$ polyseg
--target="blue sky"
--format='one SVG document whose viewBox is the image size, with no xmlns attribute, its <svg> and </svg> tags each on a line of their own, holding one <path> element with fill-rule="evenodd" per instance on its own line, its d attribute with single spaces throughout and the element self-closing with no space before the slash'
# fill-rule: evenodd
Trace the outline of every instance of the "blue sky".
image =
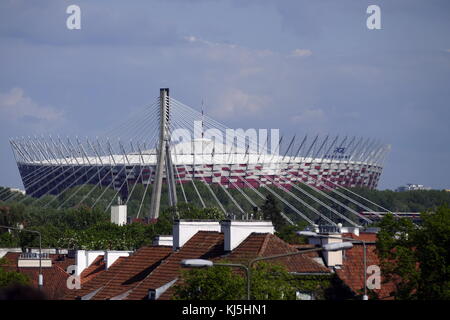
<svg viewBox="0 0 450 320">
<path fill-rule="evenodd" d="M 189 105 L 199 107 L 203 99 L 208 114 L 230 127 L 279 128 L 288 136 L 310 133 L 353 135 L 377 138 L 392 146 L 379 187 L 391 189 L 406 183 L 419 183 L 436 188 L 450 188 L 450 125 L 450 3 L 446 0 L 344 0 L 340 1 L 314 0 L 271 1 L 267 0 L 195 0 L 150 1 L 58 0 L 47 1 L 1 0 L 0 6 L 0 185 L 21 186 L 20 179 L 8 141 L 9 137 L 49 134 L 92 136 L 105 131 L 120 119 L 151 101 L 158 95 L 160 87 L 170 87 L 172 96 Z M 382 30 L 368 30 L 366 26 L 366 9 L 371 3 L 381 7 Z M 67 30 L 66 25 L 66 7 L 75 3 L 81 7 L 81 30 Z"/>
</svg>

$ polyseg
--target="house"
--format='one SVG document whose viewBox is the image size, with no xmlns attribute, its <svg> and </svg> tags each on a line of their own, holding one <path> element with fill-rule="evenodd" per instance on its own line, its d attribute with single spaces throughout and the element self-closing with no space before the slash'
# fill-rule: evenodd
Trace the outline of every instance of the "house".
<svg viewBox="0 0 450 320">
<path fill-rule="evenodd" d="M 343 263 L 340 268 L 336 269 L 336 274 L 355 295 L 358 296 L 362 294 L 364 290 L 364 248 L 361 243 L 355 242 L 353 248 L 346 250 L 343 254 Z M 343 237 L 347 237 L 366 242 L 366 263 L 368 268 L 376 270 L 380 267 L 380 261 L 376 252 L 375 242 L 377 237 L 376 233 L 362 232 L 358 235 L 347 233 L 342 234 Z M 377 299 L 385 300 L 389 300 L 393 299 L 393 292 L 395 292 L 395 283 L 391 281 L 387 282 L 380 272 L 380 289 L 368 290 L 375 294 Z M 370 277 L 370 273 L 368 272 L 366 277 Z M 371 283 L 370 278 L 368 282 Z"/>
<path fill-rule="evenodd" d="M 318 230 L 318 236 L 311 236 L 308 240 L 309 244 L 320 245 L 331 242 L 342 241 L 350 241 L 354 240 L 352 248 L 344 251 L 330 252 L 324 252 L 323 255 L 324 262 L 331 272 L 334 272 L 342 282 L 343 286 L 349 290 L 350 294 L 342 298 L 355 297 L 361 297 L 364 293 L 364 246 L 362 242 L 364 242 L 366 247 L 366 264 L 367 268 L 366 279 L 368 283 L 367 288 L 368 295 L 372 298 L 387 300 L 393 299 L 393 293 L 395 290 L 395 283 L 391 281 L 386 281 L 385 277 L 381 274 L 380 265 L 380 261 L 376 251 L 377 229 L 370 229 L 360 232 L 358 228 L 340 228 L 321 226 Z"/>
<path fill-rule="evenodd" d="M 182 271 L 181 261 L 187 259 L 203 259 L 247 264 L 252 259 L 296 252 L 319 247 L 326 243 L 342 241 L 346 238 L 365 241 L 367 249 L 367 266 L 379 266 L 379 261 L 375 248 L 376 232 L 361 232 L 357 229 L 349 228 L 323 228 L 319 231 L 320 237 L 308 238 L 308 244 L 298 245 L 290 245 L 275 235 L 272 223 L 267 221 L 247 221 L 175 220 L 173 226 L 173 236 L 159 236 L 154 239 L 152 246 L 143 247 L 133 252 L 129 251 L 78 250 L 70 255 L 47 254 L 42 270 L 44 277 L 44 290 L 49 299 L 114 300 L 168 300 L 173 297 L 175 285 L 181 281 Z M 355 242 L 351 249 L 343 251 L 315 251 L 293 256 L 278 258 L 271 261 L 285 266 L 289 273 L 303 277 L 316 276 L 336 279 L 333 285 L 336 290 L 330 297 L 337 299 L 358 298 L 362 295 L 364 287 L 364 252 L 362 244 Z M 29 275 L 33 281 L 33 285 L 37 287 L 38 268 L 36 264 L 38 259 L 27 261 L 23 254 L 10 252 L 5 256 L 10 262 L 6 267 Z M 381 288 L 371 290 L 371 298 L 390 299 L 395 287 L 393 283 L 384 283 L 381 275 Z M 71 276 L 79 279 L 80 288 L 69 289 L 67 284 Z M 298 299 L 311 299 L 315 298 L 311 292 L 299 292 Z"/>
<path fill-rule="evenodd" d="M 171 299 L 174 293 L 174 286 L 180 279 L 182 267 L 180 262 L 185 259 L 203 259 L 214 260 L 241 261 L 259 257 L 298 251 L 296 247 L 289 245 L 274 235 L 274 229 L 271 222 L 263 221 L 212 221 L 178 220 L 174 222 L 172 247 L 167 245 L 167 237 L 163 239 L 163 243 L 156 242 L 154 246 L 141 248 L 128 257 L 122 257 L 115 261 L 110 268 L 86 283 L 78 290 L 73 290 L 66 295 L 64 299 L 101 300 L 141 300 L 145 299 L 158 300 L 166 300 Z M 290 272 L 301 274 L 330 274 L 329 269 L 314 259 L 320 257 L 316 254 L 312 253 L 307 255 L 299 255 L 278 259 L 278 262 L 284 264 Z"/>
<path fill-rule="evenodd" d="M 37 249 L 29 250 L 29 252 L 20 252 L 14 248 L 1 255 L 5 262 L 0 267 L 7 271 L 13 271 L 21 273 L 27 276 L 30 280 L 32 287 L 39 288 L 38 283 L 39 275 L 41 272 L 43 280 L 42 291 L 46 299 L 56 300 L 61 299 L 70 292 L 68 282 L 72 283 L 70 276 L 77 273 L 77 269 L 80 265 L 79 259 L 84 251 L 80 249 L 75 257 L 74 252 L 63 250 L 59 251 L 54 249 L 43 249 L 40 255 Z M 98 275 L 106 271 L 108 255 L 112 261 L 111 255 L 117 255 L 117 252 L 106 251 L 90 251 L 86 256 L 85 262 L 86 266 L 79 274 L 80 284 L 82 285 Z M 130 254 L 127 252 L 120 252 L 120 256 Z M 49 252 L 59 252 L 57 253 L 47 253 Z"/>
<path fill-rule="evenodd" d="M 70 275 L 66 271 L 69 266 L 75 264 L 75 259 L 67 257 L 67 255 L 61 254 L 52 254 L 42 253 L 41 262 L 43 281 L 42 291 L 47 299 L 61 299 L 67 292 L 66 281 Z M 31 280 L 31 287 L 38 288 L 39 266 L 39 254 L 31 253 L 7 252 L 3 257 L 6 263 L 0 265 L 0 267 L 6 271 L 15 271 L 26 275 Z"/>
</svg>

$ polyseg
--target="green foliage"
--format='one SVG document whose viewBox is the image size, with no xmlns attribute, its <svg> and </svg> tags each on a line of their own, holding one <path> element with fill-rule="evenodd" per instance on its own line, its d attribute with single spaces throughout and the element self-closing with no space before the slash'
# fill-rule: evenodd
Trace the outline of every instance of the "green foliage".
<svg viewBox="0 0 450 320">
<path fill-rule="evenodd" d="M 86 206 L 81 206 L 76 208 L 60 209 L 50 208 L 44 209 L 19 203 L 4 208 L 5 214 L 0 215 L 5 220 L 5 224 L 13 226 L 22 223 L 26 229 L 39 231 L 42 235 L 42 247 L 49 247 L 95 250 L 100 249 L 123 250 L 132 250 L 151 243 L 152 239 L 157 235 L 172 233 L 173 218 L 178 214 L 183 219 L 209 219 L 220 220 L 225 218 L 223 212 L 216 208 L 198 208 L 192 203 L 179 203 L 177 210 L 167 206 L 161 213 L 157 222 L 152 224 L 132 223 L 121 227 L 111 223 L 109 214 L 96 207 L 92 209 Z M 37 234 L 24 231 L 13 231 L 9 233 L 5 229 L 0 229 L 0 247 L 38 247 L 39 243 Z"/>
<path fill-rule="evenodd" d="M 7 262 L 5 258 L 0 258 L 0 288 L 4 288 L 15 285 L 30 285 L 30 279 L 25 275 L 21 273 L 14 271 L 9 271 L 5 270 L 2 267 L 3 264 L 7 264 Z"/>
<path fill-rule="evenodd" d="M 305 222 L 301 222 L 294 225 L 286 225 L 280 228 L 275 234 L 277 236 L 282 239 L 286 242 L 290 244 L 303 244 L 307 243 L 307 239 L 306 237 L 298 236 L 295 231 L 304 230 L 307 225 L 307 223 Z"/>
<path fill-rule="evenodd" d="M 423 221 L 422 228 L 415 233 L 414 240 L 416 247 L 416 256 L 420 266 L 421 275 L 419 279 L 417 294 L 418 299 L 429 299 L 434 300 L 441 299 L 450 300 L 450 208 L 447 206 L 441 206 L 434 212 L 425 212 L 422 217 Z"/>
<path fill-rule="evenodd" d="M 266 197 L 266 200 L 264 204 L 261 208 L 261 210 L 263 214 L 264 219 L 272 221 L 273 224 L 275 228 L 275 230 L 280 230 L 287 225 L 287 221 L 282 217 L 281 213 L 281 209 L 279 204 L 272 194 L 268 194 Z"/>
<path fill-rule="evenodd" d="M 295 293 L 297 289 L 293 281 L 294 277 L 286 271 L 285 267 L 280 265 L 262 262 L 258 262 L 251 270 L 251 298 L 258 300 L 291 300 L 295 299 Z"/>
<path fill-rule="evenodd" d="M 377 249 L 381 262 L 382 272 L 388 279 L 396 282 L 396 290 L 395 295 L 397 299 L 450 299 L 450 209 L 445 205 L 431 211 L 422 213 L 422 225 L 418 227 L 414 225 L 408 220 L 395 218 L 391 215 L 387 215 L 380 223 L 381 230 L 378 235 Z"/>
<path fill-rule="evenodd" d="M 271 263 L 259 262 L 251 269 L 251 298 L 258 300 L 292 300 L 296 298 L 296 292 L 299 291 L 312 293 L 318 299 L 325 299 L 332 286 L 332 277 L 328 276 L 295 276 L 287 272 L 284 266 Z M 183 272 L 182 280 L 175 287 L 175 292 L 174 299 L 181 300 L 241 300 L 246 299 L 247 291 L 247 280 L 245 275 L 241 269 L 233 269 L 230 267 L 220 266 L 216 266 L 211 268 L 193 269 Z"/>
<path fill-rule="evenodd" d="M 83 210 L 83 206 L 91 208 L 95 203 L 95 209 L 99 212 L 107 211 L 105 216 L 109 216 L 109 210 L 105 210 L 117 195 L 116 190 L 109 188 L 97 188 L 93 185 L 71 187 L 59 196 L 47 195 L 37 200 L 29 197 L 20 195 L 11 202 L 2 203 L 1 199 L 8 199 L 9 191 L 0 196 L 0 223 L 12 225 L 32 218 L 31 224 L 40 225 L 48 222 L 54 224 L 57 220 L 55 216 L 65 216 L 71 212 L 77 216 L 77 210 Z M 426 190 L 402 192 L 370 190 L 366 188 L 353 188 L 351 190 L 393 211 L 420 212 L 436 208 L 445 203 L 450 203 L 450 192 L 434 190 Z M 249 197 L 260 208 L 266 207 L 266 213 L 269 218 L 273 215 L 278 232 L 279 224 L 285 224 L 284 219 L 280 217 L 274 209 L 285 212 L 294 223 L 302 223 L 303 219 L 286 204 L 275 201 L 271 192 L 262 187 L 257 190 L 264 196 L 263 200 L 252 190 L 248 188 L 241 189 L 242 192 L 232 188 L 227 190 L 248 215 L 254 214 L 253 207 L 242 193 Z M 299 190 L 304 190 L 353 221 L 359 223 L 359 218 L 333 202 L 322 194 L 303 184 L 299 184 L 289 190 L 300 199 L 329 217 L 334 215 L 312 199 Z M 138 214 L 142 217 L 148 215 L 152 190 L 152 186 L 139 184 L 130 188 L 135 188 L 128 200 L 128 216 L 135 218 Z M 225 209 L 228 215 L 240 218 L 242 214 L 221 187 L 214 184 L 209 186 Z M 317 222 L 318 216 L 288 193 L 283 193 L 272 185 L 271 189 L 280 194 L 311 220 Z M 194 181 L 207 207 L 222 213 L 215 199 L 202 181 Z M 187 183 L 182 185 L 188 201 L 187 205 L 199 208 L 203 207 L 197 194 L 191 183 Z M 171 210 L 168 202 L 167 187 L 163 185 L 161 204 L 161 211 Z M 356 211 L 361 210 L 355 204 L 343 198 L 338 200 Z M 180 204 L 184 203 L 184 198 L 181 188 L 177 186 L 177 193 Z M 254 218 L 262 218 L 263 212 L 258 212 Z M 350 195 L 346 190 L 340 190 L 345 194 Z M 267 197 L 272 198 L 267 205 Z M 41 216 L 41 222 L 36 221 Z M 90 224 L 89 220 L 83 220 Z"/>
<path fill-rule="evenodd" d="M 148 243 L 155 234 L 171 234 L 173 219 L 178 217 L 182 219 L 209 219 L 220 220 L 226 218 L 208 189 L 201 181 L 194 181 L 195 185 L 201 194 L 207 208 L 203 209 L 197 194 L 191 183 L 184 184 L 183 187 L 189 203 L 183 202 L 184 198 L 181 188 L 177 187 L 179 203 L 176 211 L 168 205 L 166 186 L 163 186 L 160 217 L 157 223 L 136 231 L 135 236 L 136 240 L 130 240 L 127 231 L 115 231 L 109 226 L 110 214 L 106 209 L 113 200 L 116 193 L 114 189 L 96 188 L 92 185 L 77 186 L 66 191 L 59 197 L 51 195 L 36 199 L 20 195 L 11 202 L 0 202 L 0 224 L 12 226 L 23 224 L 25 228 L 41 231 L 42 235 L 42 243 L 43 247 L 68 246 L 92 248 L 105 243 L 114 248 L 127 248 L 144 243 Z M 253 200 L 262 210 L 256 213 L 255 219 L 268 219 L 273 221 L 278 236 L 290 243 L 302 243 L 302 238 L 295 235 L 294 231 L 302 229 L 305 223 L 291 208 L 280 202 L 265 188 L 257 188 L 264 197 L 263 200 L 252 190 L 247 188 L 240 190 Z M 421 191 L 401 192 L 369 190 L 360 188 L 353 190 L 373 201 L 378 203 L 394 211 L 425 211 L 425 207 L 435 209 L 441 203 L 450 202 L 450 193 L 443 191 Z M 152 186 L 137 185 L 127 202 L 129 218 L 135 218 L 140 210 L 140 217 L 148 216 Z M 359 222 L 355 215 L 351 214 L 308 186 L 300 184 L 290 190 L 294 195 L 326 215 L 332 215 L 312 199 L 304 195 L 299 189 L 303 189 L 355 222 Z M 23 232 L 13 232 L 7 235 L 5 230 L 0 230 L 0 246 L 38 247 L 38 237 L 34 234 Z M 223 205 L 228 215 L 235 216 L 239 219 L 242 215 L 221 187 L 211 184 L 212 190 Z M 228 191 L 249 215 L 254 213 L 252 206 L 240 191 L 229 187 Z M 318 217 L 290 195 L 283 193 L 283 197 L 314 222 Z M 289 226 L 279 212 L 283 211 L 298 225 Z M 359 210 L 354 204 L 344 199 L 339 199 L 354 210 Z M 114 238 L 108 238 L 105 233 L 114 231 Z M 282 193 L 272 186 L 273 192 Z M 92 227 L 98 225 L 97 229 Z"/>
<path fill-rule="evenodd" d="M 191 269 L 183 272 L 183 283 L 176 285 L 174 299 L 179 300 L 241 300 L 246 298 L 246 286 L 244 278 L 233 272 L 231 268 L 216 266 L 218 267 L 199 269 Z"/>
</svg>

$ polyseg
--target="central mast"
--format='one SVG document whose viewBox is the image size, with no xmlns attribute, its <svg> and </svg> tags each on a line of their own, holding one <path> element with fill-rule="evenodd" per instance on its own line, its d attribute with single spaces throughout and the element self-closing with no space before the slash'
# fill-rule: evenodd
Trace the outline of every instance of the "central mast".
<svg viewBox="0 0 450 320">
<path fill-rule="evenodd" d="M 174 176 L 174 170 L 171 157 L 170 146 L 170 115 L 169 92 L 169 88 L 162 88 L 160 91 L 160 110 L 159 114 L 160 126 L 159 145 L 156 151 L 156 167 L 155 178 L 153 184 L 150 212 L 150 219 L 158 219 L 159 215 L 162 185 L 164 172 L 165 167 L 166 179 L 168 187 L 170 206 L 176 206 L 177 199 Z"/>
</svg>

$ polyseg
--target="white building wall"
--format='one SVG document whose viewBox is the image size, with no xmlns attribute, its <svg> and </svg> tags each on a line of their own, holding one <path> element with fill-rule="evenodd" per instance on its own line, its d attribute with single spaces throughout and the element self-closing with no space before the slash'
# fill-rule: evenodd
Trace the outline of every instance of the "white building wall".
<svg viewBox="0 0 450 320">
<path fill-rule="evenodd" d="M 127 257 L 131 255 L 132 253 L 132 251 L 121 251 L 107 250 L 109 251 L 105 251 L 105 255 L 106 269 L 109 269 L 112 264 L 117 261 L 118 258 L 123 257 Z"/>
<path fill-rule="evenodd" d="M 231 220 L 221 221 L 221 230 L 224 234 L 224 251 L 230 251 L 237 247 L 243 241 L 252 233 L 269 233 L 273 234 L 275 231 L 274 227 L 271 221 L 253 221 Z"/>
<path fill-rule="evenodd" d="M 173 249 L 176 250 L 180 248 L 193 236 L 200 231 L 212 231 L 221 232 L 221 227 L 219 221 L 185 220 L 175 220 L 173 226 Z"/>
<path fill-rule="evenodd" d="M 115 206 L 111 206 L 111 223 L 118 224 L 116 225 L 122 226 L 126 224 L 127 220 L 127 206 L 125 205 L 117 205 Z"/>
<path fill-rule="evenodd" d="M 323 255 L 326 265 L 329 267 L 341 266 L 343 263 L 343 250 L 338 250 L 340 251 L 323 251 Z M 342 242 L 342 239 L 340 239 L 341 235 L 339 234 L 332 234 L 330 235 L 334 238 L 321 238 L 322 244 L 335 243 Z"/>
</svg>

